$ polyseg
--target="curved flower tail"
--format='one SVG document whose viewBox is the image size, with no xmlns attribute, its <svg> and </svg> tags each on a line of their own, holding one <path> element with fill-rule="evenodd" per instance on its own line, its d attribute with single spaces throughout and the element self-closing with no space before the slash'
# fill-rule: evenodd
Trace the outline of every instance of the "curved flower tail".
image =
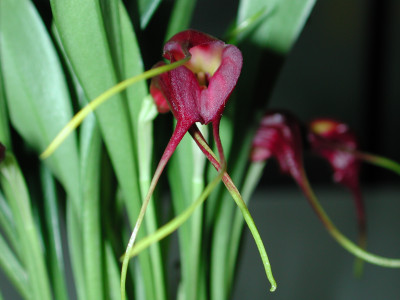
<svg viewBox="0 0 400 300">
<path fill-rule="evenodd" d="M 400 268 L 400 259 L 387 258 L 372 254 L 361 248 L 352 242 L 341 233 L 334 225 L 320 204 L 311 187 L 303 166 L 302 153 L 302 143 L 300 133 L 300 123 L 295 117 L 287 112 L 270 112 L 265 115 L 253 141 L 252 160 L 257 161 L 265 160 L 274 157 L 278 160 L 280 167 L 283 172 L 291 175 L 294 179 L 301 189 L 315 212 L 328 231 L 336 241 L 352 254 L 367 262 L 385 267 Z"/>
<path fill-rule="evenodd" d="M 213 135 L 215 143 L 216 144 L 219 156 L 220 159 L 219 159 L 221 166 L 222 166 L 226 165 L 227 161 L 226 163 L 225 157 L 219 132 L 220 123 L 220 119 L 216 119 L 218 120 L 213 121 L 212 125 L 213 129 Z"/>
<path fill-rule="evenodd" d="M 225 171 L 223 168 L 218 174 L 214 180 L 209 183 L 205 188 L 201 195 L 184 211 L 166 224 L 164 225 L 151 235 L 147 236 L 135 244 L 131 250 L 128 255 L 130 259 L 131 258 L 137 255 L 148 247 L 152 244 L 156 242 L 161 240 L 176 230 L 185 222 L 186 222 L 193 213 L 197 207 L 199 207 L 208 197 L 220 181 Z M 125 258 L 125 255 L 122 257 Z"/>
<path fill-rule="evenodd" d="M 154 174 L 147 194 L 144 200 L 135 225 L 128 243 L 125 253 L 122 266 L 121 275 L 121 291 L 122 299 L 125 299 L 125 285 L 127 269 L 129 261 L 129 254 L 134 244 L 145 215 L 146 210 L 153 193 L 160 177 L 167 163 L 178 145 L 190 127 L 186 124 L 178 122 L 175 130 L 162 156 Z"/>
<path fill-rule="evenodd" d="M 238 190 L 230 177 L 226 171 L 224 170 L 222 180 L 237 205 L 241 211 L 244 218 L 247 224 L 254 239 L 260 254 L 264 267 L 267 277 L 271 285 L 270 291 L 272 292 L 276 290 L 277 286 L 276 282 L 273 276 L 271 266 L 262 240 L 257 228 L 251 215 L 249 211 Z M 218 172 L 225 169 L 224 168 L 217 159 L 215 155 L 205 140 L 199 129 L 194 124 L 189 131 L 195 141 L 201 150 L 206 156 L 213 165 Z"/>
<path fill-rule="evenodd" d="M 359 241 L 358 243 L 361 248 L 366 249 L 367 239 L 366 217 L 363 198 L 360 187 L 359 177 L 361 162 L 357 156 L 348 150 L 357 151 L 358 147 L 358 143 L 355 135 L 350 129 L 348 125 L 333 119 L 322 118 L 313 120 L 309 123 L 308 130 L 309 130 L 308 139 L 312 151 L 327 160 L 333 171 L 333 180 L 349 189 L 353 196 L 357 218 Z M 360 260 L 356 260 L 355 265 L 355 275 L 359 277 L 362 273 L 363 265 Z"/>
<path fill-rule="evenodd" d="M 90 102 L 77 113 L 75 115 L 64 127 L 57 135 L 44 151 L 40 155 L 40 159 L 45 159 L 52 155 L 55 151 L 71 133 L 74 130 L 82 123 L 85 118 L 102 104 L 115 95 L 121 92 L 126 89 L 130 86 L 140 81 L 149 79 L 161 74 L 177 68 L 182 65 L 186 63 L 191 57 L 185 57 L 181 59 L 170 64 L 157 65 L 157 67 L 144 72 L 144 73 L 135 76 L 125 80 L 112 87 L 104 92 L 96 98 Z"/>
<path fill-rule="evenodd" d="M 344 248 L 355 256 L 369 263 L 384 267 L 395 268 L 400 268 L 400 259 L 388 258 L 373 254 L 361 248 L 355 244 L 342 234 L 336 227 L 330 219 L 324 209 L 323 209 L 314 193 L 304 172 L 302 172 L 302 181 L 299 185 L 313 209 L 316 213 L 333 238 Z"/>
</svg>

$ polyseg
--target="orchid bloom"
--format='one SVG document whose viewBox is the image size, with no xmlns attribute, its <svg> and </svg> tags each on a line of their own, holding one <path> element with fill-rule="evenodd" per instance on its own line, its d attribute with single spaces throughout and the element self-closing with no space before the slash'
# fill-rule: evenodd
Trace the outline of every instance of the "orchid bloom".
<svg viewBox="0 0 400 300">
<path fill-rule="evenodd" d="M 235 86 L 239 77 L 242 66 L 242 56 L 240 50 L 236 47 L 225 43 L 209 35 L 193 30 L 187 30 L 173 36 L 164 46 L 164 57 L 172 63 L 190 56 L 189 62 L 182 66 L 153 78 L 150 87 L 150 91 L 160 112 L 166 112 L 168 106 L 177 120 L 176 129 L 167 148 L 175 148 L 187 131 L 197 122 L 204 124 L 212 123 L 214 138 L 220 155 L 221 165 L 225 161 L 219 134 L 219 126 L 222 114 L 227 101 Z M 156 67 L 166 63 L 159 62 Z"/>
<path fill-rule="evenodd" d="M 192 30 L 187 30 L 173 36 L 164 46 L 163 56 L 172 63 L 188 59 L 185 64 L 154 77 L 151 82 L 150 91 L 160 112 L 166 112 L 170 108 L 177 121 L 175 130 L 162 156 L 152 179 L 149 190 L 144 200 L 134 229 L 131 236 L 126 253 L 129 253 L 133 245 L 142 222 L 149 201 L 162 172 L 171 156 L 185 134 L 190 130 L 192 135 L 197 137 L 196 142 L 207 157 L 220 172 L 224 167 L 224 157 L 219 134 L 219 125 L 226 102 L 236 85 L 242 66 L 242 56 L 240 50 L 232 45 L 228 45 L 221 41 L 204 33 Z M 220 157 L 220 164 L 207 148 L 204 139 L 195 124 L 197 122 L 204 124 L 212 123 L 214 136 Z M 124 260 L 122 273 L 126 273 L 128 254 Z M 158 62 L 155 67 L 164 66 L 165 62 Z M 224 176 L 226 182 L 229 176 Z"/>
<path fill-rule="evenodd" d="M 153 97 L 159 112 L 168 112 L 167 107 L 171 110 L 177 122 L 174 132 L 159 162 L 152 180 L 137 221 L 126 250 L 122 268 L 121 278 L 125 278 L 127 267 L 127 262 L 148 203 L 158 180 L 170 157 L 185 134 L 189 131 L 196 143 L 217 170 L 222 173 L 222 180 L 240 209 L 257 245 L 268 278 L 271 283 L 271 291 L 276 290 L 276 283 L 273 277 L 267 254 L 257 229 L 244 201 L 236 187 L 225 170 L 226 165 L 219 133 L 220 120 L 227 101 L 235 86 L 239 77 L 242 66 L 242 56 L 240 50 L 236 47 L 225 43 L 209 35 L 193 30 L 187 30 L 173 36 L 164 46 L 164 57 L 172 63 L 188 59 L 185 64 L 153 78 L 150 87 L 150 92 Z M 206 125 L 212 123 L 214 137 L 220 157 L 219 162 L 197 127 L 196 122 Z M 165 62 L 158 62 L 155 67 L 164 66 Z"/>
<path fill-rule="evenodd" d="M 292 115 L 286 112 L 275 111 L 267 113 L 262 119 L 260 126 L 253 140 L 251 156 L 251 161 L 262 161 L 274 157 L 278 160 L 281 170 L 294 178 L 314 210 L 329 232 L 343 247 L 359 258 L 378 265 L 397 265 L 398 261 L 385 258 L 367 252 L 356 245 L 339 232 L 323 209 L 311 188 L 303 166 L 302 154 L 303 150 L 300 122 Z M 336 181 L 354 190 L 358 190 L 358 177 L 359 163 L 356 156 L 357 143 L 354 136 L 345 124 L 330 120 L 315 120 L 310 124 L 308 138 L 313 150 L 328 160 L 334 169 Z M 365 218 L 360 194 L 357 194 L 356 200 L 359 217 L 360 246 L 365 249 Z"/>
<path fill-rule="evenodd" d="M 354 153 L 358 148 L 358 143 L 354 134 L 346 124 L 332 119 L 315 119 L 309 123 L 309 128 L 308 139 L 311 148 L 314 152 L 327 160 L 331 166 L 334 172 L 333 177 L 334 181 L 346 187 L 352 192 L 357 212 L 357 215 L 360 239 L 359 243 L 361 247 L 366 247 L 366 227 L 365 210 L 359 182 L 359 172 L 361 163 Z"/>
<path fill-rule="evenodd" d="M 0 144 L 0 164 L 5 158 L 5 154 L 6 148 L 1 142 Z"/>
<path fill-rule="evenodd" d="M 301 134 L 299 122 L 293 115 L 285 111 L 271 111 L 264 115 L 261 121 L 260 126 L 255 135 L 252 146 L 251 159 L 253 161 L 263 161 L 268 159 L 274 157 L 278 160 L 281 171 L 292 176 L 300 186 L 302 183 L 303 164 L 302 159 L 302 147 Z"/>
</svg>

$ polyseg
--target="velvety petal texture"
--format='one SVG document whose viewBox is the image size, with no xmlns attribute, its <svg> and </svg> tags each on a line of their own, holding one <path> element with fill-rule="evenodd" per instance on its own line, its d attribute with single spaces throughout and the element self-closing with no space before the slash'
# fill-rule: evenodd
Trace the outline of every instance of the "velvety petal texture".
<svg viewBox="0 0 400 300">
<path fill-rule="evenodd" d="M 224 109 L 226 102 L 236 85 L 242 66 L 242 56 L 240 50 L 236 47 L 232 45 L 228 45 L 221 41 L 209 35 L 193 30 L 187 30 L 176 35 L 169 40 L 164 47 L 164 57 L 172 62 L 182 59 L 189 56 L 192 58 L 184 65 L 154 78 L 151 86 L 160 90 L 165 97 L 165 99 L 177 120 L 194 123 L 199 122 L 203 124 L 207 124 L 220 119 Z M 153 90 L 152 94 L 154 98 L 158 97 L 156 90 Z"/>
</svg>

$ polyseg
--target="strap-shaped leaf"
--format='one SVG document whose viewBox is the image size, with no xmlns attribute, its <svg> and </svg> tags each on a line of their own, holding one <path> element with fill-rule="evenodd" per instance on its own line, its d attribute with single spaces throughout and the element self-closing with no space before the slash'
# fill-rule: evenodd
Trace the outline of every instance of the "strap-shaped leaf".
<svg viewBox="0 0 400 300">
<path fill-rule="evenodd" d="M 283 54 L 289 51 L 300 33 L 316 1 L 317 0 L 298 0 L 294 1 L 290 0 L 241 0 L 238 15 L 238 24 L 250 19 L 261 11 L 265 11 L 268 15 L 251 36 L 252 41 L 260 46 Z"/>
<path fill-rule="evenodd" d="M 52 0 L 51 3 L 56 26 L 64 49 L 79 81 L 88 99 L 93 99 L 118 82 L 117 73 L 104 26 L 102 13 L 100 5 L 97 1 L 64 1 Z M 123 190 L 126 199 L 140 199 L 139 187 L 136 180 L 137 175 L 130 123 L 124 96 L 120 94 L 115 96 L 98 108 L 95 112 L 102 134 L 119 182 Z M 130 211 L 134 211 L 134 207 L 130 207 Z"/>
<path fill-rule="evenodd" d="M 65 80 L 60 63 L 45 27 L 32 4 L 26 0 L 5 0 L 1 2 L 0 15 L 1 25 L 0 46 L 1 67 L 4 78 L 5 93 L 12 124 L 23 138 L 36 150 L 40 152 L 46 147 L 72 116 L 70 100 Z M 48 159 L 48 163 L 68 192 L 78 205 L 79 194 L 78 158 L 75 137 L 74 135 L 67 139 L 54 156 Z"/>
</svg>

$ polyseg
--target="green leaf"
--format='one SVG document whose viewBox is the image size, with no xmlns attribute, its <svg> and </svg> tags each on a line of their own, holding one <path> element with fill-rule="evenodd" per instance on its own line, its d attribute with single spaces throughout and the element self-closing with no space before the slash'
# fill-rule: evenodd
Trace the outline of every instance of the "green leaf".
<svg viewBox="0 0 400 300">
<path fill-rule="evenodd" d="M 62 128 L 72 116 L 71 107 L 67 88 L 61 66 L 48 34 L 38 14 L 32 4 L 26 0 L 3 0 L 0 6 L 0 19 L 3 25 L 0 40 L 1 65 L 3 69 L 5 92 L 12 124 L 24 139 L 28 143 L 38 151 L 42 151 Z M 52 170 L 74 200 L 77 207 L 79 207 L 79 194 L 78 159 L 75 138 L 72 134 L 58 150 L 53 157 L 46 160 Z"/>
<path fill-rule="evenodd" d="M 14 285 L 18 291 L 24 298 L 28 299 L 30 295 L 29 290 L 28 284 L 29 285 L 27 274 L 14 254 L 7 244 L 2 235 L 0 235 L 0 265 L 2 269 L 9 279 Z"/>
<path fill-rule="evenodd" d="M 71 260 L 71 264 L 74 277 L 75 288 L 76 290 L 78 300 L 85 300 L 87 299 L 84 268 L 83 240 L 81 229 L 82 229 L 81 219 L 77 216 L 78 214 L 67 201 L 66 214 L 67 236 L 68 242 L 68 246 Z"/>
<path fill-rule="evenodd" d="M 106 241 L 104 245 L 105 249 L 105 267 L 106 271 L 105 278 L 108 290 L 108 299 L 113 300 L 121 300 L 120 285 L 120 276 L 119 267 L 110 242 Z"/>
<path fill-rule="evenodd" d="M 45 203 L 44 207 L 45 213 L 45 226 L 48 236 L 48 241 L 46 244 L 46 253 L 50 275 L 50 277 L 54 291 L 54 295 L 56 299 L 67 300 L 68 296 L 65 277 L 64 258 L 62 241 L 60 229 L 60 217 L 57 202 L 57 196 L 55 182 L 48 168 L 42 167 L 41 174 L 43 189 L 43 195 Z"/>
<path fill-rule="evenodd" d="M 88 99 L 93 99 L 106 90 L 118 83 L 118 69 L 115 63 L 114 50 L 111 49 L 112 45 L 118 45 L 118 41 L 110 44 L 104 24 L 103 13 L 100 4 L 96 1 L 74 1 L 52 0 L 51 3 L 53 14 L 62 45 L 76 75 Z M 126 202 L 131 223 L 134 223 L 140 209 L 141 196 L 137 171 L 135 151 L 130 117 L 125 94 L 118 94 L 110 99 L 95 111 L 96 117 L 106 146 L 109 154 Z M 139 257 L 147 295 L 150 300 L 154 292 L 151 268 L 151 262 L 147 252 Z M 145 234 L 145 227 L 138 234 Z M 124 57 L 133 53 L 124 53 Z M 134 57 L 133 59 L 141 60 L 140 57 Z M 121 24 L 127 24 L 125 19 Z"/>
<path fill-rule="evenodd" d="M 196 5 L 196 0 L 176 0 L 174 6 L 173 10 L 170 16 L 169 22 L 166 35 L 165 40 L 169 40 L 173 35 L 183 30 L 187 29 L 190 24 L 191 18 Z"/>
<path fill-rule="evenodd" d="M 161 0 L 138 0 L 138 7 L 140 15 L 140 23 L 141 29 L 145 29 L 151 19 L 157 8 L 161 2 Z M 187 1 L 190 2 L 192 1 Z"/>
<path fill-rule="evenodd" d="M 21 260 L 27 271 L 29 279 L 29 285 L 32 299 L 41 300 L 51 300 L 51 293 L 48 275 L 46 269 L 44 259 L 44 254 L 40 243 L 39 232 L 34 221 L 31 207 L 31 203 L 25 181 L 18 165 L 14 157 L 8 152 L 5 159 L 0 165 L 0 180 L 5 196 L 9 203 L 15 222 L 22 256 Z"/>
<path fill-rule="evenodd" d="M 120 1 L 120 21 L 121 47 L 122 55 L 120 58 L 122 66 L 122 74 L 124 78 L 130 78 L 136 75 L 143 73 L 144 67 L 139 46 L 128 15 L 125 8 Z M 136 148 L 140 147 L 140 142 L 137 137 L 139 116 L 144 100 L 148 95 L 147 85 L 145 81 L 141 81 L 126 90 L 126 93 L 130 115 L 132 123 L 134 140 L 136 143 Z M 143 195 L 148 191 L 142 191 Z"/>
<path fill-rule="evenodd" d="M 82 125 L 81 144 L 81 176 L 83 191 L 83 199 L 85 199 L 83 206 L 82 222 L 83 230 L 83 246 L 87 296 L 87 300 L 94 299 L 99 300 L 104 299 L 103 291 L 104 292 L 102 259 L 102 255 L 100 208 L 100 176 L 101 136 L 94 117 L 93 115 L 88 117 Z"/>
<path fill-rule="evenodd" d="M 289 0 L 240 0 L 237 23 L 240 24 L 256 15 L 263 10 L 268 11 L 268 16 L 262 24 L 251 34 L 250 39 L 256 44 L 262 48 L 267 48 L 276 52 L 284 54 L 290 50 L 301 31 L 316 1 L 317 0 L 299 0 L 295 1 Z"/>
<path fill-rule="evenodd" d="M 15 222 L 12 215 L 12 212 L 6 200 L 1 192 L 0 193 L 0 224 L 1 228 L 15 251 L 19 251 L 17 254 L 18 254 L 20 258 L 20 254 L 21 254 L 19 250 L 18 243 L 18 239 L 15 226 Z"/>
<path fill-rule="evenodd" d="M 4 86 L 3 79 L 4 77 L 2 73 L 1 58 L 0 56 L 0 110 L 0 142 L 4 145 L 5 145 L 9 150 L 11 146 L 10 133 L 8 122 L 8 113 L 6 107 L 6 102 Z"/>
<path fill-rule="evenodd" d="M 64 1 L 52 0 L 51 3 L 56 26 L 64 49 L 79 81 L 88 99 L 93 99 L 118 82 L 117 76 L 103 23 L 100 5 L 95 1 Z M 129 118 L 124 96 L 120 94 L 113 97 L 96 110 L 96 117 L 119 182 L 123 190 L 125 199 L 140 199 L 132 137 Z M 139 204 L 134 202 L 129 208 L 130 217 L 137 215 Z"/>
</svg>

